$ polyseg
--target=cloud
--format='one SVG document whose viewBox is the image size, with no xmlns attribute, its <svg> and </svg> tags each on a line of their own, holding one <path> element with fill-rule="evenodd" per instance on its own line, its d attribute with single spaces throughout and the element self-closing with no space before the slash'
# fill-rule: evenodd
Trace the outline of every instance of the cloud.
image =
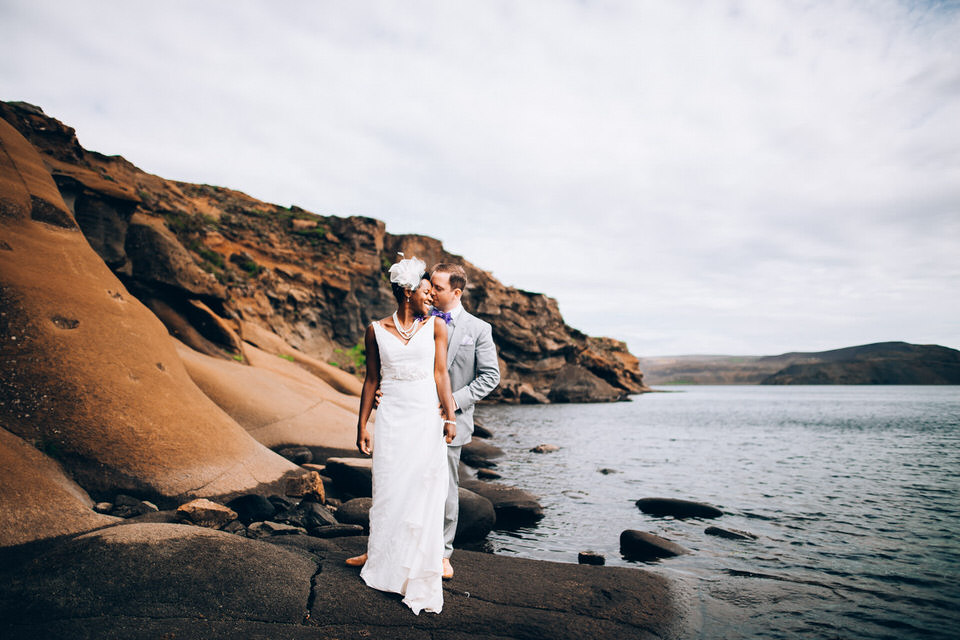
<svg viewBox="0 0 960 640">
<path fill-rule="evenodd" d="M 960 345 L 960 295 L 960 148 L 960 16 L 950 4 L 891 2 L 772 3 L 754 2 L 406 2 L 306 3 L 226 2 L 100 3 L 6 2 L 0 9 L 0 69 L 8 99 L 27 99 L 76 128 L 83 144 L 100 152 L 121 154 L 147 170 L 168 177 L 230 186 L 281 204 L 295 203 L 323 214 L 379 216 L 392 232 L 429 233 L 510 284 L 556 296 L 569 323 L 591 333 L 625 337 L 639 354 L 703 351 L 764 353 L 835 347 L 885 338 Z"/>
</svg>

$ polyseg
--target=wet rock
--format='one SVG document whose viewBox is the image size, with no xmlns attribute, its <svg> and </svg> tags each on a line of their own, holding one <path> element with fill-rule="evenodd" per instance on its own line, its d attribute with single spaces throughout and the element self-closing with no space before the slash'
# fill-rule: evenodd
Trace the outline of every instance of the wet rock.
<svg viewBox="0 0 960 640">
<path fill-rule="evenodd" d="M 601 566 L 605 565 L 605 558 L 604 556 L 593 551 L 583 551 L 578 554 L 578 564 L 583 564 Z"/>
<path fill-rule="evenodd" d="M 360 497 L 370 497 L 372 493 L 372 458 L 328 458 L 326 462 L 326 475 L 332 479 L 338 491 L 349 496 Z"/>
<path fill-rule="evenodd" d="M 254 539 L 280 535 L 290 535 L 307 534 L 306 529 L 299 527 L 286 524 L 269 521 L 252 523 L 247 529 L 247 536 Z"/>
<path fill-rule="evenodd" d="M 535 497 L 527 492 L 517 488 L 497 483 L 474 480 L 461 481 L 461 487 L 474 492 L 488 499 L 493 505 L 496 515 L 495 528 L 500 529 L 533 525 L 543 517 L 543 509 Z"/>
<path fill-rule="evenodd" d="M 621 533 L 620 540 L 620 552 L 626 559 L 644 561 L 670 557 L 690 553 L 687 549 L 673 542 L 659 536 L 650 533 L 633 530 L 626 530 Z"/>
<path fill-rule="evenodd" d="M 619 473 L 619 472 L 613 469 L 609 468 L 602 468 L 597 471 L 603 475 L 607 475 Z"/>
<path fill-rule="evenodd" d="M 714 526 L 710 526 L 705 529 L 704 533 L 706 534 L 734 540 L 745 540 L 750 541 L 758 539 L 756 535 L 748 532 L 732 529 L 725 529 Z"/>
<path fill-rule="evenodd" d="M 267 520 L 273 517 L 276 512 L 276 508 L 269 500 L 262 496 L 255 494 L 247 494 L 234 499 L 227 503 L 227 506 L 234 510 L 237 514 L 238 520 L 246 526 L 253 522 Z"/>
<path fill-rule="evenodd" d="M 461 450 L 461 461 L 466 464 L 475 468 L 487 468 L 497 466 L 490 460 L 504 456 L 503 450 L 495 446 L 481 440 L 472 440 L 464 445 Z"/>
<path fill-rule="evenodd" d="M 723 515 L 722 511 L 716 507 L 705 503 L 669 498 L 642 498 L 635 503 L 642 512 L 659 516 L 672 516 L 679 519 L 692 517 L 701 518 L 715 518 Z"/>
<path fill-rule="evenodd" d="M 488 439 L 493 438 L 493 433 L 483 425 L 478 423 L 475 418 L 474 425 L 473 437 L 476 437 L 484 439 Z"/>
<path fill-rule="evenodd" d="M 496 472 L 486 468 L 478 468 L 477 471 L 477 478 L 484 480 L 491 480 L 498 479 L 502 478 L 502 475 Z"/>
<path fill-rule="evenodd" d="M 296 464 L 301 465 L 308 463 L 312 463 L 313 459 L 313 455 L 310 449 L 306 447 L 300 446 L 298 447 L 287 447 L 281 448 L 276 451 L 278 454 Z"/>
<path fill-rule="evenodd" d="M 339 522 L 345 524 L 355 524 L 360 525 L 365 528 L 369 528 L 369 511 L 372 505 L 372 498 L 356 498 L 345 502 L 338 508 L 336 517 Z"/>
<path fill-rule="evenodd" d="M 324 486 L 319 474 L 313 470 L 287 479 L 285 483 L 285 495 L 290 496 L 299 497 L 314 496 L 322 503 L 324 499 Z"/>
<path fill-rule="evenodd" d="M 177 517 L 181 520 L 200 526 L 210 528 L 219 528 L 237 518 L 237 513 L 227 507 L 204 498 L 200 498 L 181 505 L 177 509 Z"/>
<path fill-rule="evenodd" d="M 494 527 L 496 520 L 496 516 L 494 507 L 490 500 L 460 486 L 458 494 L 459 500 L 459 513 L 455 538 L 455 542 L 463 542 L 479 540 L 485 538 Z"/>
<path fill-rule="evenodd" d="M 308 530 L 309 535 L 320 538 L 334 538 L 350 536 L 362 535 L 364 531 L 364 527 L 357 524 L 333 524 L 312 528 Z"/>
<path fill-rule="evenodd" d="M 539 454 L 548 453 L 554 452 L 559 450 L 558 446 L 550 444 L 541 444 L 534 447 L 529 450 L 530 452 Z"/>
</svg>

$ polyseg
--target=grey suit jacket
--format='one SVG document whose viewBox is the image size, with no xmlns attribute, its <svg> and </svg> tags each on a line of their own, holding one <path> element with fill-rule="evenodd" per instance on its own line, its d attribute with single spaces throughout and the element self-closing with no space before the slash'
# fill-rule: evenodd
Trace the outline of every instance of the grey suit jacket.
<svg viewBox="0 0 960 640">
<path fill-rule="evenodd" d="M 464 309 L 448 335 L 447 365 L 454 399 L 457 405 L 457 435 L 450 446 L 457 446 L 465 444 L 471 440 L 474 427 L 473 417 L 475 404 L 490 393 L 499 384 L 500 378 L 497 352 L 492 337 L 491 325 L 469 313 Z"/>
</svg>

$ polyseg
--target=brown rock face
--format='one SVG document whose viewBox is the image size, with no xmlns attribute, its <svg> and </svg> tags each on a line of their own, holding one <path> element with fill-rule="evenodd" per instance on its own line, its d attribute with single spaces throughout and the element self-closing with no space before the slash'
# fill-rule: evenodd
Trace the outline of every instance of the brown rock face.
<svg viewBox="0 0 960 640">
<path fill-rule="evenodd" d="M 240 356 L 236 345 L 224 332 L 198 318 L 193 302 L 202 301 L 213 314 L 237 324 L 245 341 L 259 329 L 278 338 L 295 352 L 267 346 L 262 334 L 251 341 L 265 350 L 291 358 L 340 390 L 356 393 L 356 386 L 324 369 L 329 364 L 351 373 L 362 369 L 361 339 L 368 322 L 391 313 L 394 303 L 385 273 L 398 251 L 417 255 L 430 264 L 442 261 L 462 262 L 469 276 L 464 305 L 492 325 L 501 358 L 502 383 L 491 399 L 512 402 L 610 401 L 645 390 L 637 361 L 621 342 L 605 338 L 591 338 L 566 325 L 553 298 L 504 286 L 485 271 L 444 250 L 440 241 L 424 236 L 386 234 L 383 222 L 371 218 L 319 216 L 302 209 L 267 204 L 230 189 L 168 181 L 141 171 L 123 159 L 88 152 L 79 145 L 73 130 L 24 103 L 0 103 L 0 114 L 37 147 L 68 207 L 40 206 L 34 214 L 73 228 L 71 212 L 95 251 L 123 281 L 131 293 L 148 305 L 175 335 L 202 352 L 227 358 Z"/>
<path fill-rule="evenodd" d="M 0 375 L 0 424 L 42 450 L 55 451 L 59 461 L 88 492 L 124 492 L 159 498 L 211 496 L 247 491 L 264 484 L 279 483 L 295 467 L 259 444 L 203 394 L 189 378 L 162 323 L 128 291 L 85 239 L 38 152 L 8 123 L 0 119 Z"/>
<path fill-rule="evenodd" d="M 119 519 L 96 513 L 93 509 L 93 503 L 84 490 L 66 476 L 57 463 L 28 443 L 0 427 L 0 467 L 3 477 L 0 487 L 0 512 L 3 516 L 0 528 L 0 547 L 20 544 L 34 540 L 82 532 L 115 523 Z"/>
</svg>

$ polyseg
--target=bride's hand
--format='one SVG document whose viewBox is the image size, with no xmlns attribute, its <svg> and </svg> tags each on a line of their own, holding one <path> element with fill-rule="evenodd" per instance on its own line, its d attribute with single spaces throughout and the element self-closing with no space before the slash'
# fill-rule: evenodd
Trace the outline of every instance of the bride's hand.
<svg viewBox="0 0 960 640">
<path fill-rule="evenodd" d="M 365 455 L 371 455 L 372 451 L 372 442 L 369 431 L 367 429 L 363 429 L 358 435 L 357 444 L 358 449 Z"/>
<path fill-rule="evenodd" d="M 456 436 L 456 427 L 455 423 L 444 422 L 444 437 L 447 444 L 450 444 Z"/>
</svg>

